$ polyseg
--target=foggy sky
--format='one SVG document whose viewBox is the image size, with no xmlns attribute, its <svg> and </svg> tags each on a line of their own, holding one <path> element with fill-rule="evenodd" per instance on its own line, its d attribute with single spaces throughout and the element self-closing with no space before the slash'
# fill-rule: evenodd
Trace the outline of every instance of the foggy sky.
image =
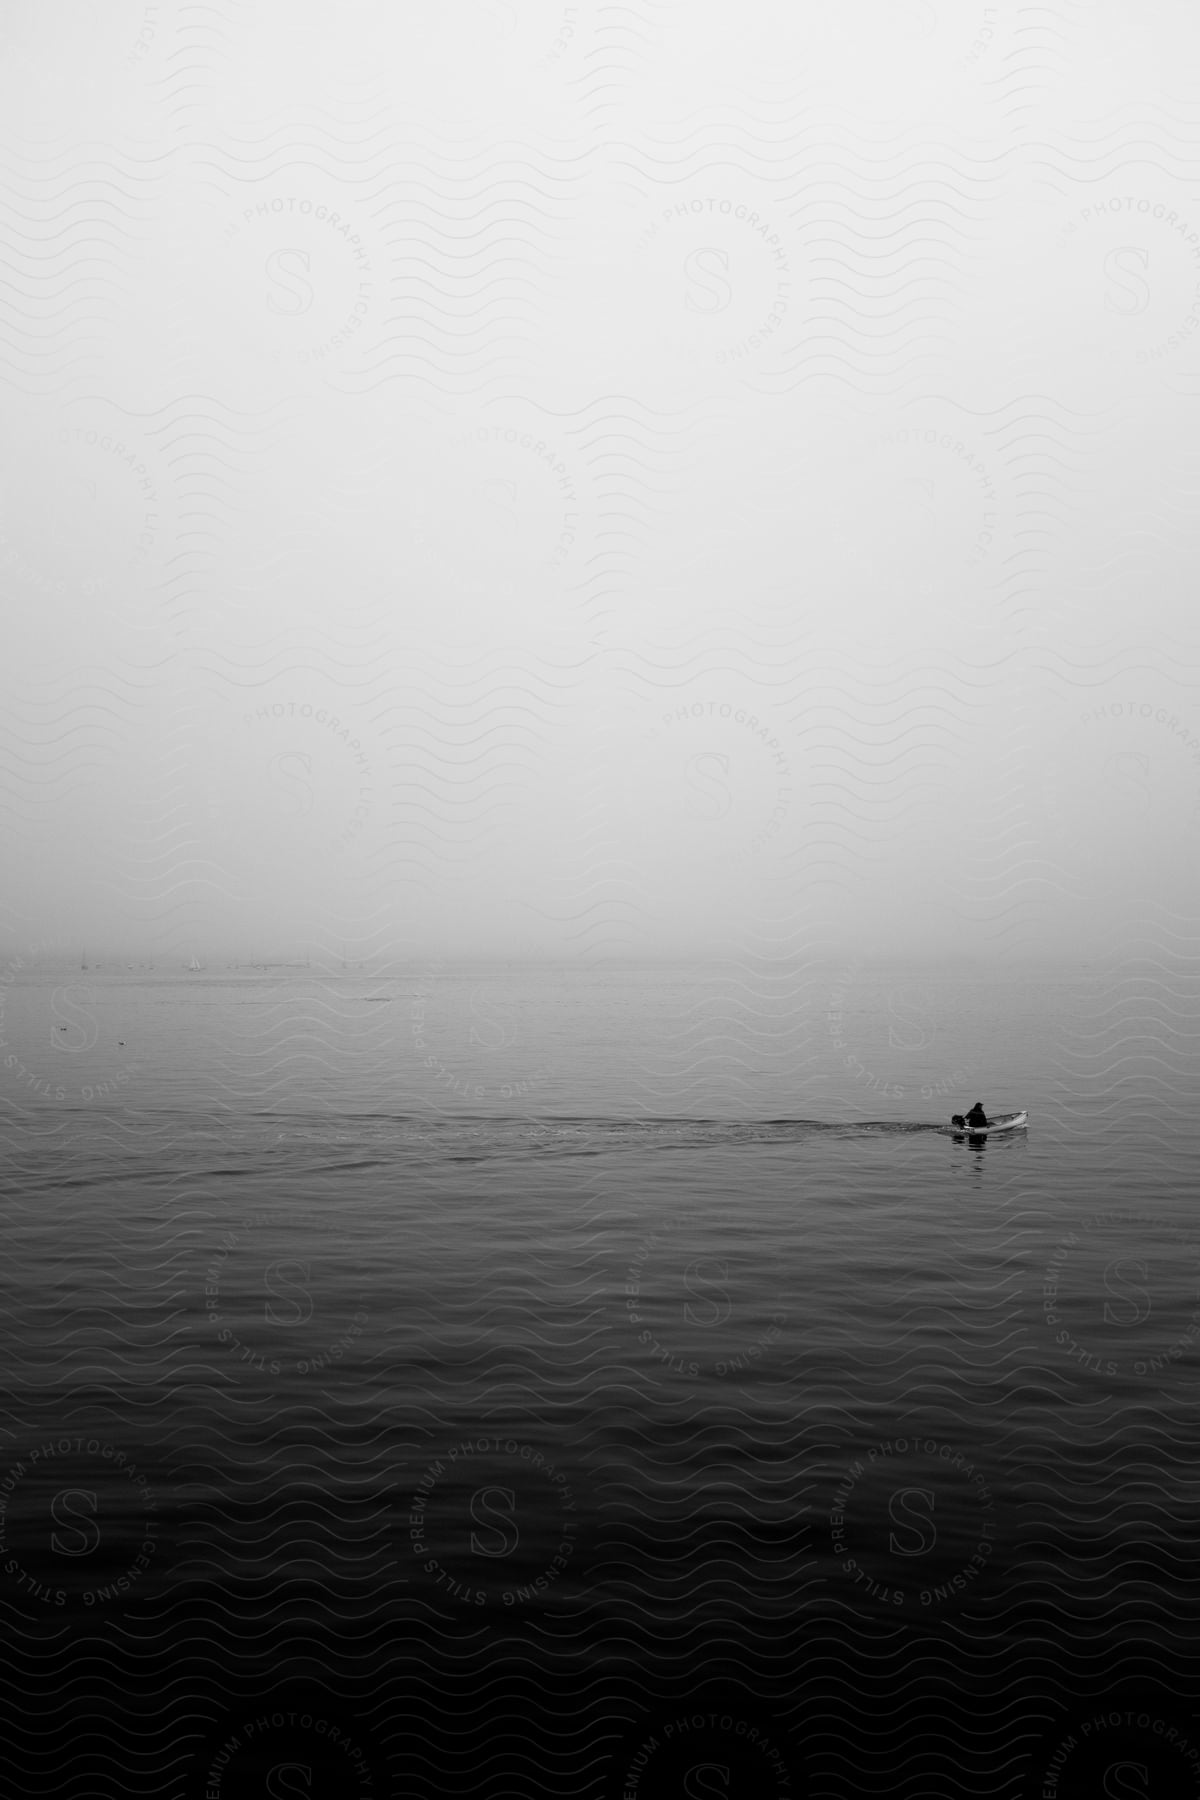
<svg viewBox="0 0 1200 1800">
<path fill-rule="evenodd" d="M 182 958 L 479 956 L 1192 956 L 1200 822 L 1200 654 L 1195 596 L 1200 383 L 1200 118 L 1181 86 L 1200 53 L 1200 22 L 1167 4 L 1038 13 L 932 0 L 609 8 L 501 0 L 208 8 L 26 4 L 4 9 L 0 316 L 0 585 L 4 598 L 1 946 Z"/>
</svg>

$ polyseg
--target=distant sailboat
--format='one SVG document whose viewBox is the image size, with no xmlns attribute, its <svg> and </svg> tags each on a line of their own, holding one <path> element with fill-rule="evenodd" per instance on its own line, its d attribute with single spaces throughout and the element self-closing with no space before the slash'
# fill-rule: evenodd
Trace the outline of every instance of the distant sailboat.
<svg viewBox="0 0 1200 1800">
<path fill-rule="evenodd" d="M 88 970 L 88 965 L 86 959 L 86 949 L 81 952 L 81 970 L 85 972 Z"/>
<path fill-rule="evenodd" d="M 187 966 L 189 972 L 202 972 L 203 966 L 194 955 Z"/>
</svg>

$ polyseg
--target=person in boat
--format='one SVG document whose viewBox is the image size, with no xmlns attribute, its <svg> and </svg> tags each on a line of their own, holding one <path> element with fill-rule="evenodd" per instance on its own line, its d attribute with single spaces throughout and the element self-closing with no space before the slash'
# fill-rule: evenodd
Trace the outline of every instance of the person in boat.
<svg viewBox="0 0 1200 1800">
<path fill-rule="evenodd" d="M 989 1124 L 981 1102 L 977 1101 L 965 1118 L 959 1114 L 952 1115 L 952 1124 L 959 1127 L 970 1128 L 985 1127 Z"/>
</svg>

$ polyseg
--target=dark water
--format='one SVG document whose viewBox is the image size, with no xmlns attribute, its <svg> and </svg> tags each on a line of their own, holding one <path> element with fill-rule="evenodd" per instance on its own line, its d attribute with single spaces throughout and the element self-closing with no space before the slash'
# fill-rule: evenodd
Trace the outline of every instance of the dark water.
<svg viewBox="0 0 1200 1800">
<path fill-rule="evenodd" d="M 396 1795 L 1171 1794 L 1197 1791 L 1197 1381 L 1200 1311 L 1194 987 L 1152 972 L 1004 970 L 987 979 L 905 970 L 430 970 L 163 975 L 15 969 L 4 991 L 4 1620 L 30 1740 L 75 1706 L 79 1793 Z M 944 1126 L 979 1095 L 991 1111 L 1029 1107 L 1029 1131 L 967 1143 Z"/>
</svg>

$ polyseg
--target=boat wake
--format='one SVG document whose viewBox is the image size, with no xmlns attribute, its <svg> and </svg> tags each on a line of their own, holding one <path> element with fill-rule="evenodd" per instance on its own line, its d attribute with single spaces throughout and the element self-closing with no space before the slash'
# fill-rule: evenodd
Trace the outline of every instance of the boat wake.
<svg viewBox="0 0 1200 1800">
<path fill-rule="evenodd" d="M 538 1154 L 563 1156 L 600 1155 L 619 1150 L 646 1151 L 789 1144 L 817 1140 L 937 1136 L 961 1139 L 963 1133 L 947 1121 L 854 1120 L 834 1122 L 803 1117 L 749 1122 L 717 1119 L 645 1118 L 641 1119 L 513 1117 L 486 1115 L 419 1116 L 322 1121 L 308 1116 L 276 1134 L 277 1148 L 339 1146 L 355 1141 L 360 1151 L 375 1156 L 391 1151 L 454 1160 L 478 1161 L 479 1157 Z"/>
</svg>

